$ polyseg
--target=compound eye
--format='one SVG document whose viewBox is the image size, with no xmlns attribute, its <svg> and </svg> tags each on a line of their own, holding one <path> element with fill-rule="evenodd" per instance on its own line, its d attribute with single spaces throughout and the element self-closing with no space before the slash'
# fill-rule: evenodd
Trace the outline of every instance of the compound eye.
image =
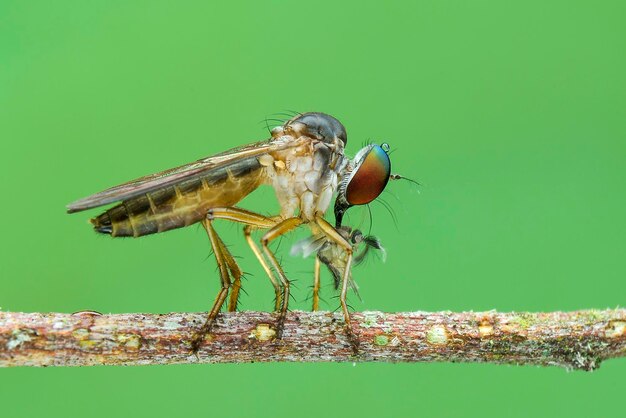
<svg viewBox="0 0 626 418">
<path fill-rule="evenodd" d="M 390 177 L 391 169 L 391 165 L 389 157 L 387 153 L 381 146 L 375 145 L 370 145 L 362 151 L 363 154 L 357 163 L 352 175 L 347 184 L 345 194 L 345 198 L 350 205 L 360 205 L 369 203 L 378 197 L 384 189 Z"/>
</svg>

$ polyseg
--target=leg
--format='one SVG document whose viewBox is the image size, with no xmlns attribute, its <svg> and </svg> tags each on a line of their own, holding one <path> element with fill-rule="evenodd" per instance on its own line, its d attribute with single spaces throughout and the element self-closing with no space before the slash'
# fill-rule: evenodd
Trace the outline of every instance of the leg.
<svg viewBox="0 0 626 418">
<path fill-rule="evenodd" d="M 347 260 L 344 273 L 342 277 L 340 299 L 342 309 L 346 325 L 346 331 L 349 341 L 353 348 L 354 354 L 358 354 L 359 341 L 353 331 L 350 316 L 347 305 L 346 299 L 351 267 L 353 250 L 351 244 L 343 237 L 339 233 L 334 227 L 321 217 L 317 217 L 314 222 L 330 240 L 334 242 L 345 250 L 347 254 Z"/>
<path fill-rule="evenodd" d="M 254 241 L 251 236 L 251 225 L 244 226 L 244 235 L 246 240 L 257 259 L 262 266 L 264 270 L 269 278 L 275 291 L 275 305 L 274 309 L 277 313 L 281 305 L 281 290 L 279 284 L 275 278 L 271 270 L 258 247 Z"/>
<path fill-rule="evenodd" d="M 264 253 L 269 259 L 278 275 L 283 287 L 282 303 L 280 308 L 280 312 L 277 327 L 277 338 L 281 338 L 290 295 L 290 288 L 289 281 L 274 254 L 269 248 L 268 246 L 270 242 L 294 229 L 303 223 L 302 218 L 294 217 L 282 221 L 266 232 L 262 238 L 261 242 Z"/>
<path fill-rule="evenodd" d="M 320 279 L 320 270 L 321 264 L 320 260 L 317 255 L 315 259 L 314 274 L 313 297 L 312 311 L 317 311 L 319 308 L 319 301 Z"/>
<path fill-rule="evenodd" d="M 275 310 L 278 311 L 281 304 L 281 290 L 279 284 L 274 277 L 261 252 L 251 237 L 252 228 L 257 228 L 268 229 L 276 225 L 278 221 L 274 219 L 246 210 L 234 207 L 227 207 L 225 208 L 214 208 L 209 210 L 207 214 L 207 219 L 222 219 L 245 224 L 244 235 L 249 245 L 268 276 L 275 290 Z M 229 302 L 229 310 L 235 310 L 239 293 L 241 272 L 238 268 L 230 253 L 226 250 L 227 255 L 226 260 L 231 271 L 231 274 L 234 278 L 233 288 Z"/>
<path fill-rule="evenodd" d="M 207 219 L 211 220 L 218 219 L 222 219 L 245 224 L 254 227 L 268 229 L 274 227 L 278 221 L 274 219 L 243 209 L 235 207 L 227 207 L 223 208 L 213 208 L 208 210 L 207 215 Z"/>
<path fill-rule="evenodd" d="M 290 292 L 289 281 L 275 256 L 268 246 L 270 242 L 292 230 L 303 223 L 302 219 L 298 217 L 289 218 L 278 222 L 274 219 L 252 212 L 238 208 L 230 207 L 225 208 L 214 208 L 209 210 L 207 214 L 207 220 L 221 219 L 225 219 L 241 223 L 245 225 L 257 228 L 270 228 L 262 238 L 261 242 L 263 251 L 270 261 L 278 275 L 283 289 L 280 308 L 280 312 L 277 327 L 277 338 L 281 338 L 286 314 L 288 306 Z M 341 236 L 326 222 L 326 223 L 341 239 Z M 351 247 L 348 245 L 351 255 Z"/>
<path fill-rule="evenodd" d="M 222 249 L 223 255 L 232 279 L 231 291 L 229 299 L 228 307 L 228 311 L 232 312 L 236 311 L 238 304 L 238 300 L 241 288 L 241 279 L 243 275 L 241 270 L 230 252 L 224 244 L 220 238 L 220 242 L 223 248 Z"/>
<path fill-rule="evenodd" d="M 221 288 L 210 311 L 204 324 L 196 334 L 192 341 L 192 350 L 195 354 L 204 340 L 206 334 L 210 332 L 216 318 L 227 296 L 230 285 L 230 279 L 224 253 L 225 246 L 215 231 L 210 220 L 205 220 L 203 223 L 209 237 L 219 269 L 221 284 Z"/>
</svg>

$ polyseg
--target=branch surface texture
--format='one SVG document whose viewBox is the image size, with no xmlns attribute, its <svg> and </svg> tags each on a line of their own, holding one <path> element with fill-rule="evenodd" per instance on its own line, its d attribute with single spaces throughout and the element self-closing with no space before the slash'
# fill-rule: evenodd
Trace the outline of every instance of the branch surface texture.
<svg viewBox="0 0 626 418">
<path fill-rule="evenodd" d="M 479 362 L 511 364 L 552 365 L 571 369 L 594 370 L 606 359 L 626 356 L 626 309 L 544 313 L 452 312 L 417 312 L 397 313 L 365 312 L 352 314 L 354 329 L 360 340 L 359 355 L 354 355 L 345 333 L 341 313 L 292 311 L 287 317 L 282 340 L 275 339 L 275 314 L 259 312 L 224 313 L 219 315 L 216 325 L 196 355 L 190 353 L 190 340 L 206 318 L 204 313 L 138 314 L 119 314 L 101 315 L 92 311 L 73 314 L 0 312 L 0 366 L 66 366 L 198 363 L 375 361 L 380 362 Z"/>
</svg>

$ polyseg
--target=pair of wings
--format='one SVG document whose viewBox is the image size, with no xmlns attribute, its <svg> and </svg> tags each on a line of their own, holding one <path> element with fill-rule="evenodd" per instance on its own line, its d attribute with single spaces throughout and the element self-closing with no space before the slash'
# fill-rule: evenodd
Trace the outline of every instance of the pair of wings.
<svg viewBox="0 0 626 418">
<path fill-rule="evenodd" d="M 133 198 L 157 190 L 176 185 L 184 181 L 200 178 L 210 177 L 211 172 L 228 166 L 233 163 L 242 164 L 258 164 L 258 157 L 265 154 L 283 150 L 301 145 L 307 138 L 296 138 L 285 136 L 239 147 L 177 167 L 153 174 L 148 175 L 108 189 L 84 198 L 67 205 L 67 213 L 73 213 Z"/>
</svg>

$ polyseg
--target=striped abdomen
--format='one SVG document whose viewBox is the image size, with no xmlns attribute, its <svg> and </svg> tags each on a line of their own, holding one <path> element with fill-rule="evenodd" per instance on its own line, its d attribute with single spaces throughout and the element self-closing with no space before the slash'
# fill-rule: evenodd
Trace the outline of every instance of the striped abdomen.
<svg viewBox="0 0 626 418">
<path fill-rule="evenodd" d="M 124 201 L 91 220 L 94 228 L 97 232 L 109 234 L 114 237 L 137 237 L 165 231 L 190 225 L 200 221 L 205 218 L 207 211 L 211 208 L 233 206 L 260 185 L 263 179 L 263 170 L 259 164 L 251 166 L 249 164 L 244 167 L 223 169 L 220 173 L 212 172 L 208 177 L 189 180 Z"/>
</svg>

